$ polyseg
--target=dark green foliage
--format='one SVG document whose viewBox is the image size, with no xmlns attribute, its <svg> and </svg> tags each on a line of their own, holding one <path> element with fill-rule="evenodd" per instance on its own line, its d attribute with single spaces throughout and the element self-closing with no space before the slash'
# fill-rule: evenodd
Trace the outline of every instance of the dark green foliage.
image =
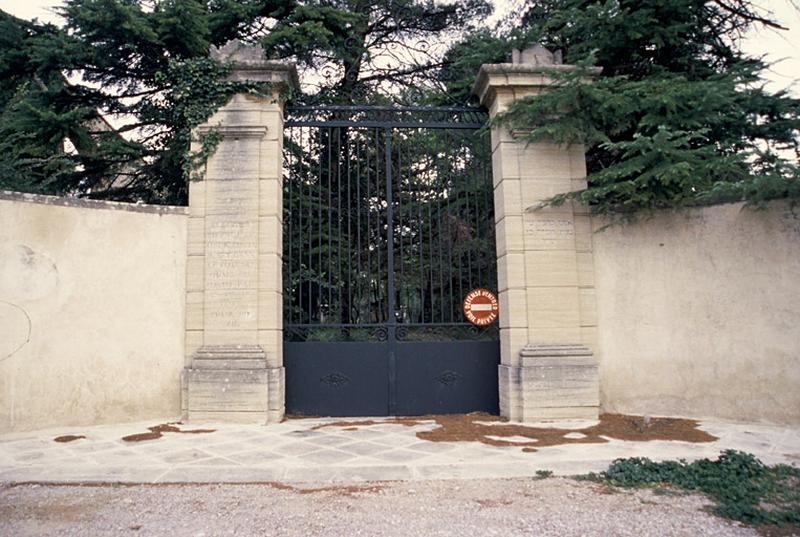
<svg viewBox="0 0 800 537">
<path fill-rule="evenodd" d="M 211 139 L 199 154 L 189 155 L 190 130 L 210 116 L 233 92 L 258 90 L 224 82 L 226 68 L 207 60 L 210 46 L 221 45 L 234 38 L 263 45 L 269 56 L 294 60 L 320 85 L 305 95 L 295 95 L 296 102 L 403 101 L 424 94 L 435 85 L 436 68 L 441 66 L 441 53 L 435 46 L 447 35 L 460 35 L 490 10 L 485 0 L 426 2 L 415 0 L 180 0 L 67 0 L 61 11 L 67 25 L 63 28 L 24 21 L 0 11 L 0 188 L 55 194 L 74 194 L 109 199 L 179 204 L 186 203 L 187 179 L 209 153 Z M 395 55 L 401 59 L 390 66 L 385 62 Z"/>
<path fill-rule="evenodd" d="M 598 212 L 628 212 L 740 200 L 758 204 L 776 198 L 800 196 L 800 175 L 796 160 L 800 139 L 800 101 L 784 93 L 769 93 L 759 78 L 765 66 L 761 61 L 746 57 L 737 47 L 738 33 L 756 24 L 776 25 L 761 17 L 748 2 L 711 2 L 696 0 L 594 1 L 572 0 L 533 1 L 527 16 L 531 34 L 553 49 L 563 49 L 566 61 L 580 66 L 574 73 L 554 73 L 560 84 L 546 95 L 517 102 L 502 120 L 521 128 L 533 128 L 529 138 L 586 144 L 590 188 L 550 199 L 556 205 L 570 198 L 593 205 Z M 589 84 L 591 65 L 602 67 L 602 74 Z"/>
<path fill-rule="evenodd" d="M 599 480 L 614 486 L 625 487 L 661 487 L 670 486 L 689 491 L 698 491 L 707 495 L 716 503 L 712 510 L 717 515 L 751 524 L 800 525 L 800 469 L 785 465 L 767 466 L 751 454 L 727 449 L 716 460 L 702 459 L 689 463 L 683 460 L 675 461 L 654 462 L 646 458 L 621 459 L 614 461 L 607 471 L 590 476 L 590 480 Z"/>
<path fill-rule="evenodd" d="M 209 151 L 189 155 L 190 130 L 208 117 L 235 92 L 257 89 L 223 81 L 228 69 L 208 59 L 209 45 L 223 43 L 230 34 L 229 28 L 220 28 L 219 5 L 190 0 L 171 0 L 156 3 L 152 9 L 144 9 L 140 3 L 116 0 L 67 0 L 62 12 L 67 22 L 65 29 L 29 23 L 0 12 L 0 155 L 0 188 L 55 194 L 75 194 L 108 199 L 185 204 L 188 176 Z M 253 17 L 278 9 L 287 2 L 260 2 L 251 6 L 243 5 L 225 19 L 226 24 L 250 23 Z"/>
<path fill-rule="evenodd" d="M 432 97 L 435 104 L 460 103 L 468 103 L 472 97 L 471 92 L 478 70 L 482 64 L 503 63 L 509 58 L 514 47 L 524 45 L 521 41 L 493 35 L 489 30 L 483 29 L 469 35 L 449 49 L 443 59 L 443 66 L 438 74 L 444 88 L 444 92 L 438 92 Z"/>
<path fill-rule="evenodd" d="M 321 79 L 316 90 L 300 97 L 305 103 L 331 103 L 348 104 L 355 102 L 419 104 L 433 87 L 441 90 L 437 78 L 438 70 L 448 63 L 442 59 L 442 42 L 449 38 L 469 34 L 492 9 L 486 0 L 466 0 L 442 2 L 427 2 L 416 0 L 329 0 L 309 2 L 298 7 L 288 16 L 280 19 L 275 27 L 262 38 L 261 43 L 271 57 L 295 59 L 302 71 L 315 73 L 310 79 Z"/>
<path fill-rule="evenodd" d="M 739 34 L 755 25 L 777 26 L 744 0 L 530 0 L 521 13 L 512 13 L 499 31 L 486 30 L 483 20 L 490 10 L 486 0 L 431 2 L 412 0 L 122 0 L 67 0 L 62 12 L 66 28 L 22 21 L 0 11 L 0 188 L 162 203 L 185 203 L 187 178 L 213 145 L 210 140 L 201 154 L 188 155 L 190 131 L 240 87 L 223 82 L 225 68 L 206 61 L 209 48 L 235 38 L 262 44 L 270 57 L 294 59 L 317 87 L 294 98 L 297 103 L 466 103 L 480 63 L 506 62 L 511 49 L 535 40 L 564 51 L 566 62 L 603 67 L 603 75 L 589 87 L 581 71 L 563 77 L 561 86 L 543 98 L 518 102 L 506 119 L 516 126 L 534 127 L 531 138 L 547 137 L 568 143 L 587 144 L 590 189 L 551 200 L 556 204 L 573 197 L 607 212 L 676 207 L 743 199 L 758 204 L 770 199 L 800 196 L 797 155 L 800 101 L 785 94 L 769 94 L 758 79 L 765 65 L 743 55 L 737 46 Z M 75 149 L 65 152 L 64 139 Z"/>
</svg>

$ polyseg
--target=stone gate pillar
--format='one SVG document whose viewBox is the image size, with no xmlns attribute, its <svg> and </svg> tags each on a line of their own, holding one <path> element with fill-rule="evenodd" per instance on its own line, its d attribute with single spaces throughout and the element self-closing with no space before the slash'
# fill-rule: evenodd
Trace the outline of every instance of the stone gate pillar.
<svg viewBox="0 0 800 537">
<path fill-rule="evenodd" d="M 528 142 L 524 132 L 513 131 L 504 126 L 494 126 L 491 132 L 498 266 L 498 285 L 500 308 L 501 363 L 499 372 L 500 414 L 513 420 L 532 421 L 547 419 L 598 418 L 599 390 L 597 365 L 592 351 L 595 347 L 596 321 L 590 214 L 587 209 L 576 204 L 536 209 L 539 202 L 556 194 L 585 187 L 586 170 L 584 148 L 577 145 L 567 147 L 546 141 Z M 541 93 L 554 83 L 548 71 L 573 69 L 543 47 L 537 45 L 513 54 L 513 63 L 482 65 L 473 90 L 493 119 L 517 99 Z"/>
<path fill-rule="evenodd" d="M 272 83 L 272 96 L 238 94 L 197 129 L 197 136 L 215 129 L 221 136 L 221 141 L 207 163 L 203 179 L 189 184 L 189 219 L 186 309 L 186 366 L 183 377 L 183 414 L 189 420 L 239 421 L 261 423 L 280 421 L 284 413 L 284 372 L 282 354 L 282 171 L 283 107 L 281 92 L 298 84 L 295 66 L 265 60 L 260 49 L 233 42 L 212 51 L 212 57 L 233 63 L 232 79 Z"/>
</svg>

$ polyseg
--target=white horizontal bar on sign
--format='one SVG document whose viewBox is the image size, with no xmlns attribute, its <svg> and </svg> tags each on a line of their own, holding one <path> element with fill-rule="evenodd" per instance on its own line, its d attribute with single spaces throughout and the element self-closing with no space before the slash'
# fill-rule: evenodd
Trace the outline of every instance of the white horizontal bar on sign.
<svg viewBox="0 0 800 537">
<path fill-rule="evenodd" d="M 491 304 L 472 304 L 469 308 L 473 311 L 492 311 L 492 308 L 493 309 Z"/>
</svg>

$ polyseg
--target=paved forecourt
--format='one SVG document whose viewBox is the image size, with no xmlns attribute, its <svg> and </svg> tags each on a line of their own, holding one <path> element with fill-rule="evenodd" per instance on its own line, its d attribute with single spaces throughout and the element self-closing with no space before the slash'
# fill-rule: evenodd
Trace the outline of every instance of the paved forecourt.
<svg viewBox="0 0 800 537">
<path fill-rule="evenodd" d="M 0 436 L 0 482 L 72 482 L 151 483 L 190 482 L 354 482 L 363 481 L 523 477 L 536 475 L 537 471 L 548 470 L 558 475 L 571 475 L 603 470 L 613 459 L 637 456 L 664 459 L 716 457 L 722 449 L 737 449 L 753 453 L 766 463 L 800 464 L 800 428 L 703 422 L 698 428 L 719 438 L 713 441 L 698 443 L 679 441 L 629 441 L 610 439 L 604 443 L 567 444 L 531 449 L 531 438 L 506 435 L 485 437 L 513 445 L 497 446 L 478 441 L 432 441 L 419 438 L 417 434 L 434 432 L 438 426 L 434 420 L 413 420 L 373 419 L 338 421 L 329 418 L 292 420 L 269 426 L 221 424 L 185 424 L 166 427 L 184 432 L 150 433 L 159 422 L 46 430 Z M 546 425 L 579 430 L 593 423 L 571 421 Z M 128 441 L 122 439 L 131 435 L 151 439 Z M 66 435 L 85 437 L 63 443 Z M 566 438 L 580 438 L 581 433 L 570 432 Z M 489 426 L 504 427 L 496 422 Z"/>
</svg>

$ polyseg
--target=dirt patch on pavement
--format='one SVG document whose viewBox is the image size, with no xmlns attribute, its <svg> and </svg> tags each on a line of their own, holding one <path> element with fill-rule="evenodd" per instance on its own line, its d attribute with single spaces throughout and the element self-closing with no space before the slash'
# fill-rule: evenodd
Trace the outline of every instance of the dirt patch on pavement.
<svg viewBox="0 0 800 537">
<path fill-rule="evenodd" d="M 596 429 L 599 434 L 621 440 L 637 441 L 660 440 L 672 440 L 695 443 L 712 442 L 719 438 L 697 428 L 700 423 L 696 420 L 673 418 L 654 418 L 638 416 L 632 416 L 617 414 L 603 414 L 598 425 L 587 430 Z"/>
<path fill-rule="evenodd" d="M 340 427 L 344 430 L 351 431 L 358 430 L 358 427 L 388 424 L 395 424 L 407 426 L 419 425 L 422 420 L 426 419 L 431 420 L 435 417 L 419 418 L 407 417 L 392 417 L 387 419 L 375 420 L 371 419 L 367 420 L 341 421 L 320 424 L 310 428 L 313 430 L 318 430 L 323 428 Z"/>
<path fill-rule="evenodd" d="M 356 494 L 367 493 L 374 493 L 382 491 L 386 485 L 372 483 L 368 484 L 333 485 L 318 487 L 302 488 L 284 483 L 274 482 L 269 482 L 265 484 L 277 490 L 284 490 L 304 495 L 322 493 L 331 493 L 338 496 L 352 496 Z"/>
<path fill-rule="evenodd" d="M 478 499 L 474 501 L 483 508 L 495 508 L 509 505 L 513 504 L 513 501 L 506 499 Z"/>
<path fill-rule="evenodd" d="M 696 420 L 672 418 L 655 418 L 614 414 L 602 414 L 598 424 L 590 427 L 571 429 L 548 427 L 535 427 L 519 424 L 512 424 L 506 419 L 483 413 L 440 415 L 413 417 L 401 417 L 379 420 L 344 421 L 318 425 L 314 429 L 329 427 L 345 427 L 351 430 L 358 427 L 389 423 L 407 426 L 419 425 L 426 421 L 434 421 L 438 427 L 430 431 L 416 432 L 418 439 L 434 442 L 458 442 L 471 441 L 496 446 L 522 446 L 524 452 L 535 452 L 537 448 L 569 444 L 590 444 L 607 443 L 609 438 L 628 441 L 670 440 L 697 443 L 716 441 L 717 437 L 700 430 Z"/>
<path fill-rule="evenodd" d="M 54 438 L 54 442 L 66 443 L 81 439 L 85 439 L 87 437 L 83 435 L 63 435 Z"/>
<path fill-rule="evenodd" d="M 182 422 L 172 422 L 149 427 L 149 432 L 133 434 L 123 437 L 122 440 L 129 442 L 136 442 L 150 440 L 154 440 L 162 437 L 164 433 L 170 432 L 173 433 L 192 434 L 209 433 L 215 432 L 215 429 L 199 429 L 181 430 L 179 426 L 182 425 Z"/>
</svg>

